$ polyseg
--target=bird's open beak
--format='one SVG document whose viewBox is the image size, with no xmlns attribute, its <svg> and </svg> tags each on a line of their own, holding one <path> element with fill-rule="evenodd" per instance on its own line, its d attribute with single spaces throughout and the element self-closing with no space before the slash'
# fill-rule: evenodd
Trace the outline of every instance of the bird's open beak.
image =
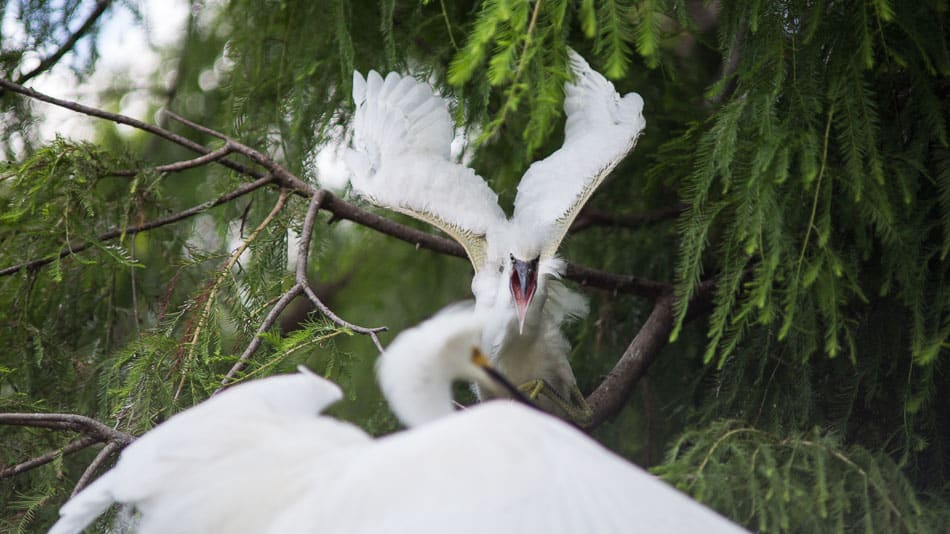
<svg viewBox="0 0 950 534">
<path fill-rule="evenodd" d="M 505 391 L 512 399 L 533 407 L 535 407 L 533 403 L 505 377 L 493 367 L 487 357 L 477 347 L 473 347 L 471 359 L 474 364 L 482 368 L 490 378 L 500 389 Z"/>
<path fill-rule="evenodd" d="M 512 257 L 512 272 L 510 282 L 510 288 L 514 299 L 519 322 L 519 334 L 523 333 L 523 328 L 527 310 L 535 293 L 537 286 L 538 264 L 538 259 L 526 262 Z"/>
</svg>

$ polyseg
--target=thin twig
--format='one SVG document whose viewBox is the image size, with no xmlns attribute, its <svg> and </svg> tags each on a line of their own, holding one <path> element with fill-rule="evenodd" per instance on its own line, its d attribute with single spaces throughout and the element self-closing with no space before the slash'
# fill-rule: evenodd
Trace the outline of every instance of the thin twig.
<svg viewBox="0 0 950 534">
<path fill-rule="evenodd" d="M 369 336 L 379 351 L 384 351 L 376 332 L 384 331 L 387 327 L 366 328 L 351 323 L 341 318 L 320 300 L 309 284 L 307 270 L 311 238 L 317 215 L 324 201 L 332 195 L 321 189 L 311 199 L 300 236 L 295 267 L 295 285 L 285 292 L 268 314 L 258 328 L 254 337 L 241 355 L 222 380 L 222 387 L 215 392 L 220 391 L 233 380 L 237 373 L 241 371 L 262 343 L 262 334 L 272 327 L 283 310 L 301 293 L 305 293 L 314 306 L 333 322 L 355 332 Z"/>
<path fill-rule="evenodd" d="M 384 351 L 376 332 L 385 331 L 386 327 L 365 328 L 351 323 L 339 317 L 322 302 L 311 288 L 306 273 L 310 248 L 310 243 L 317 214 L 320 209 L 325 195 L 319 193 L 312 196 L 304 222 L 298 252 L 295 279 L 316 308 L 338 325 L 346 327 L 355 332 L 369 336 L 372 340 L 380 353 Z"/>
<path fill-rule="evenodd" d="M 188 344 L 189 349 L 185 361 L 189 362 L 192 358 L 201 332 L 206 324 L 212 310 L 218 289 L 225 277 L 229 274 L 240 258 L 250 245 L 260 234 L 270 224 L 283 208 L 289 195 L 289 191 L 282 188 L 280 194 L 273 208 L 263 220 L 241 244 L 233 250 L 228 259 L 218 273 L 210 289 L 198 321 Z M 179 398 L 187 375 L 184 364 L 181 369 L 182 375 L 174 396 L 175 401 Z"/>
<path fill-rule="evenodd" d="M 176 121 L 197 131 L 223 140 L 232 147 L 234 151 L 246 156 L 272 173 L 283 186 L 294 190 L 302 195 L 310 196 L 315 193 L 314 188 L 291 173 L 275 161 L 257 150 L 234 139 L 222 133 L 191 121 L 167 109 L 162 112 Z"/>
<path fill-rule="evenodd" d="M 236 363 L 230 369 L 221 382 L 222 387 L 218 389 L 215 393 L 219 392 L 227 384 L 234 378 L 236 374 L 242 370 L 248 360 L 258 349 L 263 341 L 262 334 L 271 328 L 281 313 L 303 290 L 300 284 L 295 284 L 291 289 L 286 292 L 277 302 L 259 326 L 255 335 Z"/>
<path fill-rule="evenodd" d="M 156 166 L 152 170 L 159 173 L 180 172 L 202 166 L 225 157 L 235 151 L 229 143 L 225 143 L 223 146 L 202 156 L 188 160 L 180 161 L 168 164 Z M 134 176 L 142 171 L 138 169 L 123 169 L 109 172 L 113 176 Z"/>
<path fill-rule="evenodd" d="M 0 79 L 0 86 L 16 93 L 44 102 L 87 115 L 110 121 L 119 124 L 124 124 L 149 133 L 174 143 L 202 155 L 207 154 L 212 151 L 198 143 L 160 127 L 146 123 L 125 115 L 109 112 L 74 102 L 53 97 L 35 90 L 7 80 Z M 225 158 L 216 160 L 219 164 L 241 173 L 256 178 L 262 178 L 266 174 Z"/>
<path fill-rule="evenodd" d="M 98 0 L 95 8 L 76 31 L 70 35 L 56 51 L 42 60 L 37 67 L 22 75 L 17 80 L 18 83 L 22 84 L 52 67 L 67 53 L 72 50 L 78 41 L 87 33 L 91 30 L 95 23 L 110 5 L 112 0 Z"/>
<path fill-rule="evenodd" d="M 189 218 L 213 207 L 223 204 L 252 192 L 272 182 L 273 178 L 269 174 L 262 178 L 246 184 L 215 199 L 207 201 L 180 212 L 163 217 L 135 226 L 119 229 L 114 229 L 97 236 L 97 242 L 109 241 L 124 235 L 132 235 Z M 85 250 L 93 246 L 92 241 L 73 244 L 69 243 L 62 248 L 59 254 L 0 269 L 0 277 L 14 274 L 24 269 L 32 270 L 52 262 L 57 259 Z"/>
<path fill-rule="evenodd" d="M 315 307 L 334 322 L 355 332 L 369 336 L 380 353 L 382 353 L 384 349 L 377 335 L 378 332 L 387 330 L 387 327 L 380 327 L 368 328 L 359 326 L 348 322 L 338 316 L 318 298 L 314 291 L 308 285 L 304 285 L 303 290 Z"/>
<path fill-rule="evenodd" d="M 7 467 L 0 470 L 0 479 L 8 478 L 33 469 L 46 464 L 58 458 L 81 450 L 101 441 L 100 439 L 90 436 L 84 436 L 73 441 L 61 448 L 13 466 Z"/>
<path fill-rule="evenodd" d="M 87 486 L 96 472 L 107 459 L 120 449 L 120 445 L 115 442 L 108 442 L 99 452 L 93 460 L 84 471 L 72 492 L 71 497 L 74 496 Z"/>
</svg>

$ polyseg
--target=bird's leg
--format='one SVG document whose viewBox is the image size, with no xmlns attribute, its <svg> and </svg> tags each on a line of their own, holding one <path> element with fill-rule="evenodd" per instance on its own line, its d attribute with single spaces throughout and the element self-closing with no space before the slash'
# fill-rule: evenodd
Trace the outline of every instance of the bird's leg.
<svg viewBox="0 0 950 534">
<path fill-rule="evenodd" d="M 536 379 L 522 384 L 517 388 L 525 394 L 529 399 L 533 401 L 537 399 L 540 394 L 545 387 L 546 382 L 542 379 Z"/>
<path fill-rule="evenodd" d="M 576 384 L 572 384 L 569 394 L 569 399 L 565 399 L 550 383 L 543 379 L 535 379 L 520 385 L 518 389 L 525 393 L 530 400 L 536 401 L 543 397 L 553 403 L 566 418 L 583 428 L 590 424 L 593 414 L 583 395 Z"/>
</svg>

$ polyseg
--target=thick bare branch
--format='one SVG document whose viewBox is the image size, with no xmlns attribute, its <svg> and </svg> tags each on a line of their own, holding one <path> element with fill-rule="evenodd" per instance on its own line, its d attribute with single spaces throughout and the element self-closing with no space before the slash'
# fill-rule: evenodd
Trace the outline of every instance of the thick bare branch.
<svg viewBox="0 0 950 534">
<path fill-rule="evenodd" d="M 620 275 L 575 264 L 568 263 L 565 277 L 583 285 L 609 291 L 613 291 L 647 297 L 653 299 L 670 292 L 673 288 L 672 284 L 650 280 L 630 275 Z"/>
<path fill-rule="evenodd" d="M 79 451 L 101 441 L 97 437 L 85 436 L 71 442 L 64 447 L 47 453 L 38 457 L 31 459 L 16 465 L 0 469 L 0 479 L 12 477 L 46 464 L 58 458 Z"/>
<path fill-rule="evenodd" d="M 596 426 L 619 411 L 627 401 L 634 386 L 658 356 L 662 348 L 667 344 L 674 320 L 672 294 L 668 293 L 656 298 L 653 310 L 644 324 L 608 375 L 596 389 L 586 399 L 593 413 L 591 427 Z"/>
<path fill-rule="evenodd" d="M 135 438 L 131 435 L 111 428 L 91 418 L 74 414 L 50 413 L 0 413 L 0 424 L 73 431 L 82 433 L 99 441 L 114 442 L 124 446 L 132 442 Z"/>
</svg>

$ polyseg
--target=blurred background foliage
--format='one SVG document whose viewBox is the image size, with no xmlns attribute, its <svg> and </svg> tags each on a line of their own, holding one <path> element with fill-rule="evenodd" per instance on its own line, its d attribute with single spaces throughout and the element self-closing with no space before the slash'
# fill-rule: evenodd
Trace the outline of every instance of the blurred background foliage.
<svg viewBox="0 0 950 534">
<path fill-rule="evenodd" d="M 647 128 L 634 152 L 591 199 L 592 209 L 619 217 L 686 204 L 683 214 L 640 226 L 596 225 L 572 236 L 561 251 L 573 263 L 674 283 L 683 304 L 702 278 L 718 281 L 710 312 L 689 323 L 680 304 L 673 337 L 620 414 L 594 431 L 595 438 L 753 530 L 774 532 L 941 531 L 950 519 L 950 423 L 943 402 L 950 390 L 946 364 L 950 349 L 950 155 L 946 136 L 950 87 L 946 1 L 612 0 L 357 1 L 237 0 L 215 3 L 192 0 L 180 44 L 162 50 L 161 68 L 148 80 L 118 77 L 97 98 L 113 112 L 129 93 L 147 90 L 153 111 L 165 106 L 264 151 L 311 184 L 329 184 L 331 169 L 316 156 L 346 140 L 353 69 L 412 72 L 455 101 L 455 116 L 469 143 L 464 155 L 510 208 L 518 181 L 529 164 L 561 145 L 566 48 L 575 48 L 624 92 L 637 91 L 644 97 Z M 195 156 L 155 137 L 99 122 L 93 142 L 39 139 L 35 120 L 44 108 L 8 91 L 0 97 L 0 136 L 7 159 L 0 171 L 0 269 L 51 256 L 49 265 L 0 276 L 0 411 L 79 412 L 136 435 L 210 395 L 278 297 L 293 284 L 292 261 L 307 202 L 293 197 L 229 270 L 228 256 L 272 210 L 279 192 L 265 188 L 178 223 L 101 242 L 95 237 L 177 212 L 232 190 L 249 179 L 216 165 L 163 175 L 148 168 Z M 470 297 L 468 262 L 411 246 L 347 222 L 317 225 L 310 255 L 309 278 L 333 311 L 358 325 L 390 327 L 383 341 L 451 302 Z M 244 374 L 252 378 L 307 365 L 339 383 L 348 396 L 332 412 L 380 435 L 398 428 L 374 384 L 372 341 L 336 327 L 298 300 L 282 317 Z M 592 313 L 569 331 L 581 390 L 590 392 L 615 363 L 652 308 L 644 298 L 587 289 Z M 3 79 L 23 79 L 27 51 L 49 56 L 97 5 L 109 15 L 122 8 L 141 21 L 137 2 L 5 1 L 1 9 L 25 27 L 27 40 L 3 35 L 0 68 Z M 48 525 L 95 452 L 89 449 L 0 482 L 0 530 L 34 531 Z M 73 437 L 45 430 L 0 426 L 0 462 L 9 466 L 65 445 Z M 96 68 L 99 19 L 65 58 L 82 82 Z M 215 139 L 166 123 L 162 125 L 214 148 Z M 58 259 L 65 242 L 93 245 Z"/>
</svg>

